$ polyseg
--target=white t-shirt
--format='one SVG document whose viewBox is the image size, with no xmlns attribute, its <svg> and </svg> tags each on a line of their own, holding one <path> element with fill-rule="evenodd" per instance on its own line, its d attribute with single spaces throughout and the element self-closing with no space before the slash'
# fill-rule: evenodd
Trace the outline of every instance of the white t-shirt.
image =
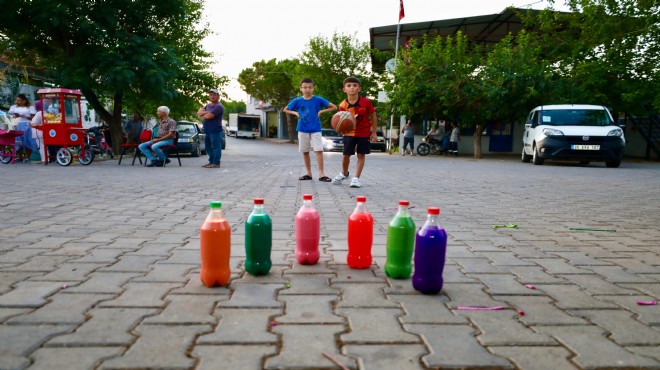
<svg viewBox="0 0 660 370">
<path fill-rule="evenodd" d="M 451 133 L 450 140 L 452 142 L 458 142 L 459 140 L 459 136 L 460 132 L 458 128 L 459 127 L 457 127 L 453 129 Z"/>
<path fill-rule="evenodd" d="M 35 115 L 36 113 L 34 106 L 24 107 L 19 107 L 15 105 L 12 105 L 9 110 L 8 113 L 12 118 L 14 113 L 19 115 L 19 123 L 25 123 L 29 124 L 30 122 L 30 116 Z"/>
</svg>

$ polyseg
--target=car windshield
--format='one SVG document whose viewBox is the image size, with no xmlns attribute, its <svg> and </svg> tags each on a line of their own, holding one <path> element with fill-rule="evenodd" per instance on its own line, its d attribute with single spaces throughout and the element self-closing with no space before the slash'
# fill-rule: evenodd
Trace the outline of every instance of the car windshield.
<svg viewBox="0 0 660 370">
<path fill-rule="evenodd" d="M 561 110 L 541 110 L 541 120 L 540 124 L 546 125 L 561 126 L 573 125 L 578 126 L 605 126 L 614 125 L 610 117 L 605 110 L 573 109 L 563 109 Z"/>
<path fill-rule="evenodd" d="M 180 134 L 185 135 L 194 135 L 196 131 L 195 132 L 195 128 L 193 124 L 178 124 L 177 126 L 177 130 Z"/>
<path fill-rule="evenodd" d="M 325 137 L 333 137 L 340 136 L 332 129 L 322 129 L 322 136 Z"/>
</svg>

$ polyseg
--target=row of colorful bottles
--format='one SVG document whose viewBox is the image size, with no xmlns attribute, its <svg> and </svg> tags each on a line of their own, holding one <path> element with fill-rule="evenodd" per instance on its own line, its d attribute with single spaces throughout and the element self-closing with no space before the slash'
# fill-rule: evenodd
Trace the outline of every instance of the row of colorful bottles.
<svg viewBox="0 0 660 370">
<path fill-rule="evenodd" d="M 400 201 L 397 213 L 388 225 L 386 275 L 396 279 L 407 279 L 412 271 L 412 260 L 414 252 L 415 270 L 413 277 L 413 288 L 425 294 L 434 294 L 441 290 L 443 283 L 442 275 L 444 267 L 446 249 L 447 235 L 438 222 L 439 208 L 429 208 L 427 219 L 423 227 L 415 234 L 415 225 L 409 212 L 409 201 Z M 211 202 L 211 210 L 200 231 L 202 265 L 200 275 L 205 286 L 227 285 L 229 281 L 230 231 L 229 224 L 222 214 L 220 202 Z M 246 271 L 253 275 L 267 275 L 272 265 L 270 257 L 272 244 L 272 223 L 264 208 L 263 199 L 257 197 L 254 201 L 254 208 L 245 224 Z M 358 196 L 356 208 L 348 219 L 348 251 L 347 262 L 350 268 L 365 269 L 372 265 L 373 218 L 366 208 L 366 197 Z M 295 237 L 296 243 L 295 257 L 299 264 L 316 264 L 320 257 L 319 247 L 320 235 L 320 217 L 312 202 L 312 195 L 306 193 L 303 197 L 303 204 L 295 217 Z"/>
</svg>

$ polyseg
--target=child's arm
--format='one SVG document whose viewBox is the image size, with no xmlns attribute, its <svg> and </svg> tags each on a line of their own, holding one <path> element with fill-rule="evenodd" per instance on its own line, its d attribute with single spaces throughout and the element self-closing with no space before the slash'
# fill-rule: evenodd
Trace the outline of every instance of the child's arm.
<svg viewBox="0 0 660 370">
<path fill-rule="evenodd" d="M 376 112 L 372 112 L 370 116 L 371 124 L 371 134 L 370 141 L 374 142 L 377 141 L 377 128 L 378 130 L 377 121 L 377 117 Z"/>
<path fill-rule="evenodd" d="M 323 113 L 330 112 L 334 111 L 338 109 L 333 103 L 329 103 L 328 107 L 324 109 L 319 111 L 318 113 L 318 117 L 320 117 Z"/>
<path fill-rule="evenodd" d="M 286 106 L 283 110 L 284 113 L 292 115 L 298 118 L 300 118 L 300 116 L 298 112 L 296 111 L 289 110 Z"/>
</svg>

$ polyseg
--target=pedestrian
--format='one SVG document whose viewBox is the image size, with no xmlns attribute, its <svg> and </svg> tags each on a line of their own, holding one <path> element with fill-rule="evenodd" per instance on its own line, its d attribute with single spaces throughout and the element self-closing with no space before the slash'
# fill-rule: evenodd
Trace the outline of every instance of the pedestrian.
<svg viewBox="0 0 660 370">
<path fill-rule="evenodd" d="M 152 162 L 146 167 L 161 167 L 165 164 L 170 163 L 170 161 L 162 150 L 161 147 L 173 144 L 173 141 L 176 136 L 177 126 L 176 121 L 169 117 L 170 109 L 164 105 L 157 108 L 158 124 L 158 132 L 156 133 L 156 137 L 149 141 L 139 144 L 138 149 Z"/>
<path fill-rule="evenodd" d="M 133 116 L 132 120 L 128 120 L 123 126 L 123 130 L 127 140 L 127 144 L 139 144 L 139 138 L 141 133 L 143 129 L 143 123 L 144 119 L 140 114 L 136 113 Z"/>
<path fill-rule="evenodd" d="M 303 155 L 306 170 L 306 174 L 300 177 L 299 180 L 312 180 L 310 150 L 315 151 L 319 172 L 319 181 L 324 182 L 331 182 L 332 180 L 324 174 L 323 150 L 322 133 L 320 117 L 323 113 L 334 111 L 338 108 L 326 99 L 322 97 L 313 95 L 315 85 L 312 79 L 308 78 L 303 78 L 300 83 L 300 90 L 303 95 L 292 100 L 283 111 L 288 114 L 295 115 L 298 119 L 297 127 L 299 146 L 299 150 Z"/>
<path fill-rule="evenodd" d="M 355 77 L 348 77 L 343 82 L 343 91 L 348 97 L 339 104 L 339 111 L 347 111 L 354 115 L 356 126 L 354 130 L 343 137 L 343 145 L 342 170 L 333 180 L 333 184 L 340 185 L 344 179 L 349 177 L 349 168 L 351 156 L 357 153 L 357 161 L 355 175 L 351 180 L 350 187 L 356 188 L 360 188 L 362 184 L 360 177 L 364 167 L 366 159 L 366 155 L 370 153 L 370 141 L 377 141 L 377 117 L 373 104 L 368 98 L 358 95 L 362 89 L 360 80 Z"/>
<path fill-rule="evenodd" d="M 9 116 L 18 120 L 17 128 L 20 123 L 23 128 L 29 126 L 30 121 L 36 113 L 36 111 L 34 107 L 30 105 L 30 103 L 26 95 L 21 93 L 22 94 L 18 94 L 15 100 L 15 105 L 11 106 L 8 112 Z"/>
<path fill-rule="evenodd" d="M 48 108 L 46 105 L 42 111 L 41 107 L 41 100 L 36 100 L 34 106 L 36 113 L 30 123 L 32 132 L 32 136 L 36 141 L 38 149 L 40 156 L 40 161 L 36 162 L 36 164 L 44 164 L 48 159 L 46 158 L 45 151 L 43 133 L 41 126 L 43 125 L 43 110 L 46 110 Z"/>
<path fill-rule="evenodd" d="M 401 131 L 404 135 L 404 140 L 403 149 L 401 155 L 405 156 L 406 151 L 406 147 L 410 146 L 410 155 L 414 156 L 414 137 L 415 129 L 412 120 L 408 120 L 406 125 L 402 127 Z"/>
<path fill-rule="evenodd" d="M 208 155 L 208 163 L 202 166 L 205 168 L 217 168 L 221 167 L 222 146 L 222 139 L 224 135 L 224 130 L 222 126 L 222 120 L 224 113 L 224 107 L 219 101 L 219 91 L 216 89 L 209 89 L 209 103 L 198 110 L 197 115 L 202 119 L 205 136 L 205 148 Z"/>
<path fill-rule="evenodd" d="M 448 153 L 449 154 L 453 153 L 456 157 L 458 153 L 458 143 L 460 140 L 460 131 L 455 122 L 451 122 L 451 128 L 452 130 L 450 136 L 450 140 L 449 144 Z"/>
</svg>

